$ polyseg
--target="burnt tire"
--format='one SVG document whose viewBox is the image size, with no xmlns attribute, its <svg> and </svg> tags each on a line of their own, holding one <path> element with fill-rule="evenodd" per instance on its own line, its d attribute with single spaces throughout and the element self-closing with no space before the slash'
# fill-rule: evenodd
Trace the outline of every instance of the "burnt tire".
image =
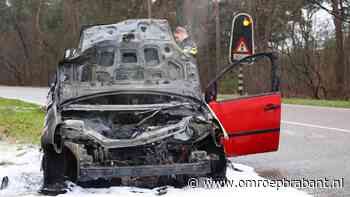
<svg viewBox="0 0 350 197">
<path fill-rule="evenodd" d="M 63 148 L 64 158 L 64 173 L 65 179 L 66 179 L 72 182 L 76 182 L 77 181 L 78 171 L 78 163 L 76 158 L 74 154 L 66 147 Z"/>
<path fill-rule="evenodd" d="M 188 175 L 175 175 L 173 176 L 160 176 L 159 178 L 157 187 L 160 187 L 170 185 L 176 188 L 182 188 L 188 185 L 188 181 L 190 178 L 190 176 Z"/>
<path fill-rule="evenodd" d="M 186 175 L 176 175 L 174 180 L 173 184 L 175 188 L 182 188 L 188 185 L 188 181 L 190 178 L 190 176 Z"/>
<path fill-rule="evenodd" d="M 211 166 L 212 172 L 209 174 L 208 175 L 209 177 L 215 180 L 221 180 L 226 179 L 226 174 L 227 162 L 226 157 L 220 157 L 219 160 L 213 161 L 212 160 Z"/>
<path fill-rule="evenodd" d="M 66 193 L 66 187 L 67 187 L 64 181 L 64 169 L 65 171 L 64 162 L 64 155 L 63 153 L 59 154 L 55 152 L 53 148 L 46 148 L 45 150 L 44 148 L 44 153 L 42 161 L 43 177 L 44 177 L 43 184 L 39 192 L 45 195 L 49 195 L 54 196 L 60 194 Z"/>
</svg>

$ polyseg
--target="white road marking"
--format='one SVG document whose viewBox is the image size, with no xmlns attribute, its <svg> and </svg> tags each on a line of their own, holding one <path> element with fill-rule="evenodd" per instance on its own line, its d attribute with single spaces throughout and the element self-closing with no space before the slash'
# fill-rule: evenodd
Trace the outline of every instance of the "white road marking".
<svg viewBox="0 0 350 197">
<path fill-rule="evenodd" d="M 287 124 L 299 126 L 306 127 L 316 128 L 320 129 L 331 130 L 337 131 L 350 134 L 350 130 L 340 128 L 336 128 L 328 127 L 317 125 L 310 124 L 297 122 L 287 121 L 280 121 L 284 124 Z"/>
</svg>

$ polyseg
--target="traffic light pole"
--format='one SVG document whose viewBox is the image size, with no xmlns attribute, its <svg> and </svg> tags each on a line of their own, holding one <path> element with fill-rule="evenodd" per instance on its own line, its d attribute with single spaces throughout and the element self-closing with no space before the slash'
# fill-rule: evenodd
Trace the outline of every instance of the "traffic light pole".
<svg viewBox="0 0 350 197">
<path fill-rule="evenodd" d="M 240 96 L 243 96 L 244 94 L 244 78 L 243 69 L 243 65 L 240 65 L 239 67 L 238 82 L 238 92 Z"/>
<path fill-rule="evenodd" d="M 244 13 L 234 14 L 231 30 L 230 46 L 230 50 L 229 59 L 231 63 L 234 63 L 249 56 L 254 55 L 255 51 L 254 50 L 254 23 L 253 19 L 250 14 Z M 245 93 L 244 82 L 244 78 L 243 65 L 239 65 L 238 80 L 238 92 L 242 97 Z M 247 2 L 252 3 L 250 0 Z"/>
</svg>

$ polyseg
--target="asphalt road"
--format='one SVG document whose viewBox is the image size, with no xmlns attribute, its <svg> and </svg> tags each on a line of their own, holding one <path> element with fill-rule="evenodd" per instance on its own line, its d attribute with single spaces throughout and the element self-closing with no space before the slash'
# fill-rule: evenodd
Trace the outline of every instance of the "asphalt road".
<svg viewBox="0 0 350 197">
<path fill-rule="evenodd" d="M 278 152 L 241 157 L 233 159 L 235 163 L 241 163 L 253 167 L 262 176 L 271 179 L 280 179 L 284 178 L 293 179 L 300 179 L 304 178 L 311 179 L 321 179 L 325 178 L 332 179 L 339 179 L 344 178 L 344 183 L 345 187 L 342 189 L 325 189 L 317 188 L 316 189 L 303 189 L 314 196 L 328 197 L 329 196 L 350 196 L 350 109 L 343 109 L 289 105 L 284 105 L 282 117 L 283 120 L 281 132 L 280 150 Z M 34 88 L 8 87 L 0 86 L 0 97 L 7 97 L 18 98 L 39 103 L 43 103 L 45 99 L 47 90 L 46 88 Z"/>
<path fill-rule="evenodd" d="M 253 167 L 261 176 L 273 179 L 280 179 L 284 178 L 293 179 L 322 179 L 326 178 L 330 180 L 344 178 L 344 189 L 323 189 L 319 188 L 307 189 L 302 189 L 315 196 L 350 196 L 350 109 L 342 109 L 288 105 L 284 105 L 282 117 L 283 120 L 281 132 L 280 150 L 275 153 L 270 153 L 236 158 L 235 162 L 241 163 Z"/>
<path fill-rule="evenodd" d="M 5 86 L 0 86 L 0 97 L 8 98 L 17 99 L 17 98 L 22 100 L 41 105 L 46 102 L 46 98 L 48 90 L 48 88 L 36 87 L 25 87 Z"/>
</svg>

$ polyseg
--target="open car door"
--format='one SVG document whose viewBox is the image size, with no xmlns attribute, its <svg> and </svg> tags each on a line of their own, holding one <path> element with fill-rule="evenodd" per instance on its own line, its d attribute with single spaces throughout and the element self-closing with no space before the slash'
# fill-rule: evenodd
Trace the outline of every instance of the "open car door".
<svg viewBox="0 0 350 197">
<path fill-rule="evenodd" d="M 209 104 L 224 128 L 228 135 L 228 138 L 222 138 L 221 142 L 223 143 L 226 153 L 228 157 L 268 152 L 277 151 L 279 144 L 280 123 L 281 109 L 281 99 L 280 94 L 276 93 L 277 94 L 270 94 L 239 99 L 220 102 L 213 101 Z"/>
<path fill-rule="evenodd" d="M 281 115 L 281 96 L 278 91 L 279 81 L 276 74 L 276 66 L 274 65 L 273 54 L 259 54 L 250 57 L 268 56 L 272 62 L 272 91 L 268 93 L 246 97 L 222 101 L 213 100 L 209 101 L 209 106 L 216 116 L 225 130 L 225 137 L 222 137 L 221 142 L 224 146 L 226 154 L 229 157 L 277 151 L 279 146 L 280 127 Z M 231 69 L 236 65 L 241 64 L 239 62 L 230 66 L 219 75 L 216 80 Z M 212 86 L 216 81 L 214 80 L 208 87 Z"/>
</svg>

